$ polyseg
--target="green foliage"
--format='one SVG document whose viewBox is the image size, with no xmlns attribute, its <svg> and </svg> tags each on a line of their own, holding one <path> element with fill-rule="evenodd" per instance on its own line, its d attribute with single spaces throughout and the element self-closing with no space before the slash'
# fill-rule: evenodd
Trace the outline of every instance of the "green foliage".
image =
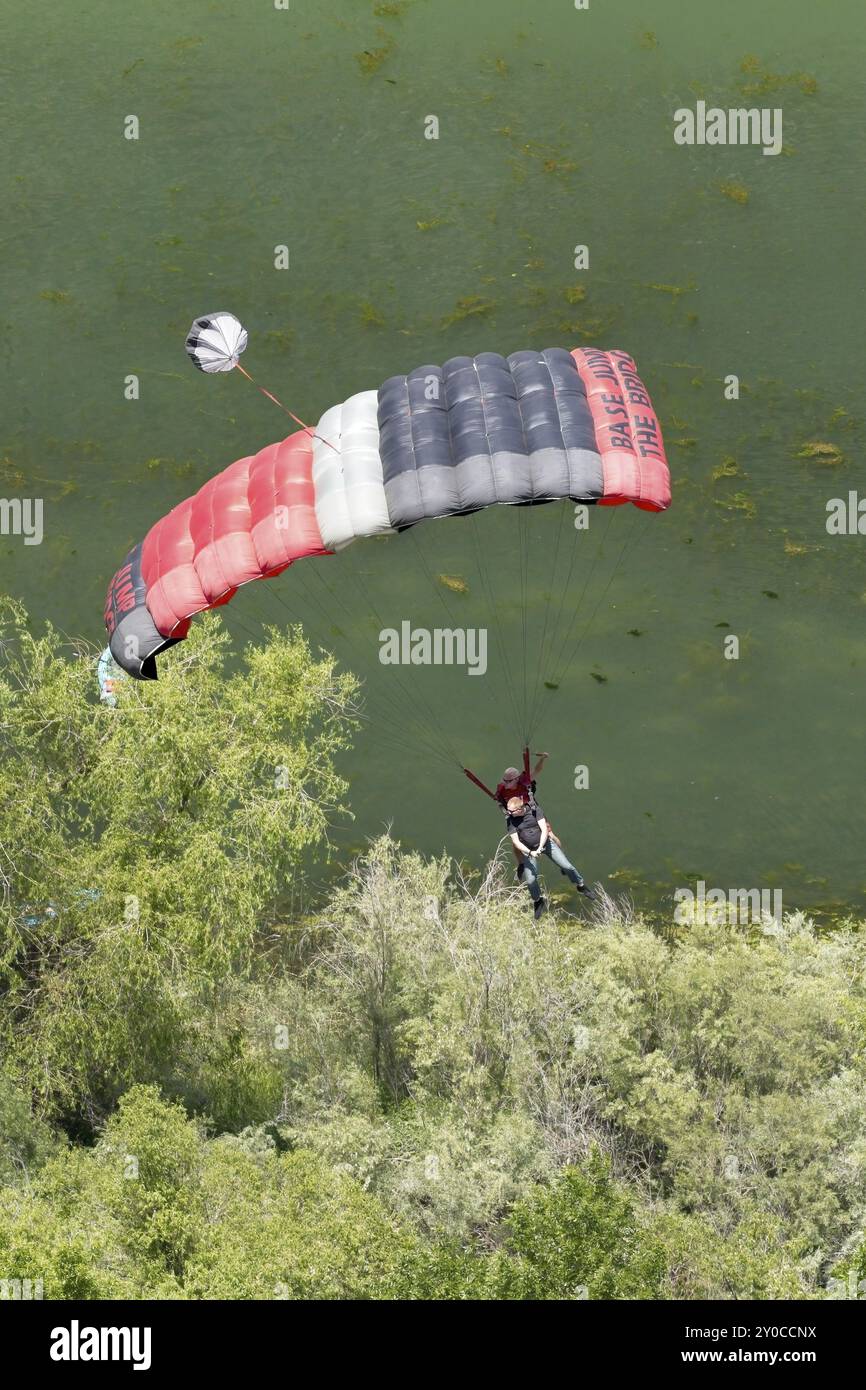
<svg viewBox="0 0 866 1390">
<path fill-rule="evenodd" d="M 0 1041 L 51 1112 L 86 1127 L 109 1109 L 128 1084 L 151 1079 L 171 1088 L 177 1065 L 209 1052 L 225 1058 L 224 1029 L 214 1011 L 223 982 L 250 964 L 261 927 L 274 918 L 303 852 L 322 843 L 347 791 L 333 764 L 352 732 L 356 685 L 351 677 L 336 675 L 331 658 L 314 658 L 299 631 L 270 632 L 266 647 L 248 650 L 242 671 L 225 672 L 227 639 L 216 617 L 197 623 L 183 646 L 165 660 L 158 683 L 123 682 L 115 710 L 98 704 L 92 656 L 65 652 L 56 633 L 31 634 L 22 608 L 6 600 L 0 609 L 0 837 L 4 893 L 0 905 Z"/>
<path fill-rule="evenodd" d="M 202 1192 L 208 1218 L 207 1238 L 201 1241 L 188 1273 L 187 1295 L 194 1298 L 368 1299 L 393 1297 L 397 1292 L 400 1261 L 414 1242 L 409 1234 L 401 1232 L 378 1201 L 345 1174 L 338 1173 L 311 1154 L 266 1152 L 255 1155 L 245 1151 L 238 1140 L 229 1138 L 211 1146 L 204 1174 Z"/>
<path fill-rule="evenodd" d="M 178 1107 L 161 1100 L 153 1088 L 135 1087 L 127 1095 L 94 1151 L 71 1151 L 48 1164 L 31 1187 L 0 1192 L 0 1270 L 3 1278 L 42 1279 L 45 1298 L 226 1298 L 373 1298 L 392 1296 L 413 1238 L 400 1232 L 377 1201 L 346 1176 L 333 1172 L 312 1155 L 277 1153 L 272 1144 L 255 1144 L 232 1138 L 209 1142 Z"/>
<path fill-rule="evenodd" d="M 154 1286 L 166 1280 L 182 1280 L 188 1258 L 200 1240 L 203 1221 L 200 1167 L 202 1160 L 200 1136 L 180 1106 L 165 1103 L 153 1087 L 134 1087 L 124 1096 L 96 1150 L 95 1161 L 99 1171 L 92 1181 L 100 1190 L 108 1224 L 114 1227 L 115 1239 L 144 1286 Z"/>
<path fill-rule="evenodd" d="M 0 1279 L 42 1281 L 43 1297 L 51 1299 L 95 1299 L 128 1296 L 124 1281 L 112 1268 L 103 1228 L 83 1206 L 86 1180 L 93 1168 L 89 1153 L 75 1149 L 49 1161 L 33 1183 L 23 1187 L 0 1187 Z"/>
<path fill-rule="evenodd" d="M 680 1276 L 684 1287 L 716 1290 L 703 1296 L 771 1296 L 773 1287 L 804 1293 L 826 1274 L 828 1257 L 849 1237 L 866 1196 L 866 1089 L 863 1064 L 864 936 L 843 928 L 825 940 L 801 917 L 748 929 L 722 922 L 696 922 L 673 943 L 612 911 L 604 928 L 549 921 L 542 930 L 527 924 L 523 905 L 490 877 L 474 896 L 449 885 L 446 865 L 426 863 L 382 840 L 331 904 L 316 948 L 298 976 L 276 983 L 270 995 L 273 1019 L 293 1019 L 286 1080 L 285 1136 L 348 1170 L 418 1228 L 460 1240 L 481 1227 L 495 1228 L 504 1209 L 596 1146 L 614 1157 L 618 1173 L 640 1175 L 644 1196 L 673 1216 L 693 1219 L 692 1247 L 706 1252 Z M 726 1248 L 739 1250 L 739 1262 L 720 1259 Z"/>
<path fill-rule="evenodd" d="M 569 1168 L 549 1187 L 536 1189 L 508 1211 L 501 1248 L 494 1251 L 443 1237 L 424 1243 L 353 1179 L 310 1153 L 278 1151 L 272 1140 L 252 1132 L 208 1141 L 199 1127 L 149 1086 L 129 1090 L 95 1150 L 71 1150 L 49 1161 L 31 1186 L 0 1193 L 0 1266 L 4 1278 L 42 1279 L 45 1298 L 304 1299 L 478 1298 L 519 1299 L 653 1297 L 658 1291 L 663 1270 L 662 1245 L 638 1224 L 632 1198 L 611 1179 L 607 1165 L 596 1153 L 581 1169 Z"/>
<path fill-rule="evenodd" d="M 737 1223 L 732 1223 L 669 1211 L 658 1217 L 655 1229 L 666 1251 L 669 1297 L 690 1300 L 796 1300 L 821 1296 L 814 1289 L 813 1273 L 815 1264 L 805 1241 L 788 1239 L 784 1222 L 771 1212 L 761 1211 L 757 1204 L 745 1203 Z"/>
<path fill-rule="evenodd" d="M 29 1097 L 0 1072 L 0 1183 L 10 1182 L 34 1171 L 43 1164 L 56 1148 L 56 1142 L 48 1126 L 32 1113 Z"/>
<path fill-rule="evenodd" d="M 666 1265 L 665 1251 L 655 1235 L 641 1227 L 635 1213 L 633 1198 L 611 1180 L 609 1166 L 596 1149 L 582 1168 L 567 1167 L 550 1187 L 537 1187 L 512 1208 L 509 1217 L 509 1257 L 497 1261 L 491 1283 L 491 1297 L 530 1300 L 573 1298 L 604 1299 L 652 1299 L 660 1296 Z"/>
</svg>

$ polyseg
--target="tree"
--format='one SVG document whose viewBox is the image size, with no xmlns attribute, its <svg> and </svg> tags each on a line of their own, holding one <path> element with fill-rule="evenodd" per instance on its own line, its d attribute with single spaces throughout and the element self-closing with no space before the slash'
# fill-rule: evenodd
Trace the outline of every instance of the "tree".
<svg viewBox="0 0 866 1390">
<path fill-rule="evenodd" d="M 375 1197 L 310 1153 L 278 1152 L 272 1141 L 246 1136 L 207 1140 L 202 1128 L 150 1087 L 134 1087 L 125 1095 L 95 1149 L 71 1149 L 48 1162 L 29 1187 L 0 1189 L 0 1278 L 41 1281 L 45 1299 L 365 1299 L 394 1297 L 399 1287 L 399 1275 L 416 1238 L 400 1229 Z"/>
<path fill-rule="evenodd" d="M 608 1164 L 596 1149 L 581 1167 L 566 1167 L 550 1186 L 537 1186 L 511 1208 L 506 1222 L 509 1230 L 505 1256 L 495 1261 L 490 1297 L 527 1300 L 572 1299 L 654 1299 L 660 1297 L 666 1268 L 665 1251 L 656 1236 L 640 1224 L 632 1195 L 612 1180 Z"/>
<path fill-rule="evenodd" d="M 0 1072 L 0 1183 L 13 1182 L 36 1171 L 57 1148 L 57 1143 L 48 1126 L 32 1113 L 29 1097 L 22 1089 L 16 1087 Z"/>
<path fill-rule="evenodd" d="M 325 656 L 314 657 L 299 631 L 269 631 L 267 645 L 246 652 L 242 669 L 227 674 L 227 637 L 214 616 L 196 624 L 180 655 L 165 662 L 158 683 L 122 683 L 116 709 L 99 705 L 91 654 L 66 651 L 51 628 L 34 637 L 21 606 L 6 599 L 0 608 L 0 985 L 4 992 L 0 1034 L 18 1076 L 32 1085 L 51 1113 L 88 1132 L 129 1083 L 155 1078 L 170 1086 L 175 1065 L 193 1046 L 198 1005 L 207 1002 L 216 1018 L 221 986 L 252 959 L 257 933 L 278 914 L 305 851 L 324 842 L 332 816 L 342 812 L 346 786 L 333 765 L 355 727 L 356 682 Z"/>
</svg>

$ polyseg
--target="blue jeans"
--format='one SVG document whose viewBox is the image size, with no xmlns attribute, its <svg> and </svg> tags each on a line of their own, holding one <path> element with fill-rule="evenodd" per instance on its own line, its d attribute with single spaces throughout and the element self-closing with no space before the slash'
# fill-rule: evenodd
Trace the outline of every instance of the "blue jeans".
<svg viewBox="0 0 866 1390">
<path fill-rule="evenodd" d="M 582 886 L 584 881 L 580 873 L 570 862 L 560 847 L 548 839 L 542 853 L 548 856 L 561 871 L 576 886 Z M 533 902 L 537 902 L 541 896 L 541 890 L 539 880 L 539 859 L 526 856 L 523 861 L 524 869 L 524 881 L 527 885 L 530 896 Z"/>
</svg>

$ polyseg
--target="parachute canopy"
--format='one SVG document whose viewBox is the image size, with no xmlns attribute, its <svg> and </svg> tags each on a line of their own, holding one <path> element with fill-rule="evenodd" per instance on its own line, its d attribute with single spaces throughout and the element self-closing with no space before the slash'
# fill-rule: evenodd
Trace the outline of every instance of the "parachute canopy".
<svg viewBox="0 0 866 1390">
<path fill-rule="evenodd" d="M 336 405 L 323 415 L 314 433 L 302 430 L 232 464 L 156 523 L 129 555 L 109 586 L 105 609 L 111 654 L 123 669 L 138 678 L 156 678 L 155 655 L 185 637 L 193 614 L 228 602 L 242 584 L 278 574 L 299 558 L 338 551 L 356 539 L 406 529 L 426 519 L 470 513 L 494 504 L 529 505 L 561 499 L 606 505 L 630 502 L 643 510 L 663 511 L 670 503 L 670 480 L 659 423 L 631 356 L 619 351 L 548 349 L 452 358 L 442 366 L 423 366 Z"/>
<path fill-rule="evenodd" d="M 208 373 L 227 372 L 237 366 L 239 357 L 247 347 L 248 334 L 235 316 L 225 310 L 197 318 L 192 325 L 186 338 L 186 350 L 194 364 L 201 370 Z"/>
</svg>

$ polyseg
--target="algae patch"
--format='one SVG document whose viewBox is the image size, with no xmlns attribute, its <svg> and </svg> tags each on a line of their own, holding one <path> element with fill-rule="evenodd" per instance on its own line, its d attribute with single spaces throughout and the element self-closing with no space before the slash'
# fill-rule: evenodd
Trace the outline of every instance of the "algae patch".
<svg viewBox="0 0 866 1390">
<path fill-rule="evenodd" d="M 469 594 L 469 586 L 465 579 L 459 576 L 443 574 L 438 574 L 436 577 L 440 584 L 452 592 L 460 594 Z"/>
</svg>

